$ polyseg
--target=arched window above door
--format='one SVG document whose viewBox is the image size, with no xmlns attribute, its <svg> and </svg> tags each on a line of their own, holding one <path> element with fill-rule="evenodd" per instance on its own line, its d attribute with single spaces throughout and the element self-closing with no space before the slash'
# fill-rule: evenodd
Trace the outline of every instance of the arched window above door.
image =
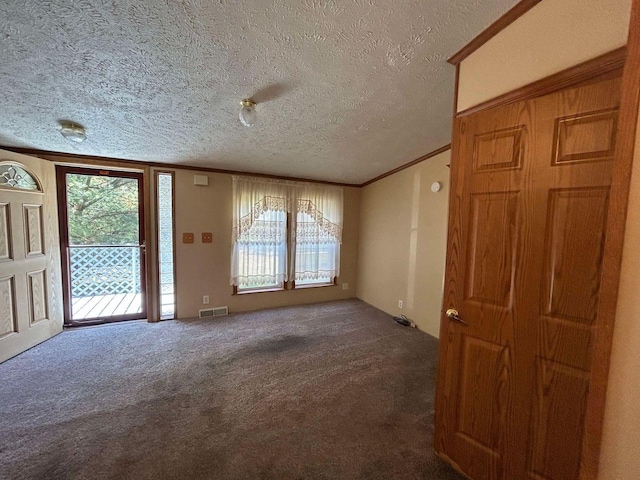
<svg viewBox="0 0 640 480">
<path fill-rule="evenodd" d="M 40 183 L 36 177 L 25 169 L 25 167 L 15 162 L 7 161 L 0 161 L 0 188 L 7 188 L 41 192 L 43 191 Z"/>
</svg>

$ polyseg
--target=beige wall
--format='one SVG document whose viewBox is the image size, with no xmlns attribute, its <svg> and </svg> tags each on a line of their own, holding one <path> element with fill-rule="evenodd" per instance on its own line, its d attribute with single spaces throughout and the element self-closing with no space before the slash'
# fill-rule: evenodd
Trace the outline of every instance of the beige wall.
<svg viewBox="0 0 640 480">
<path fill-rule="evenodd" d="M 631 0 L 544 0 L 465 60 L 461 66 L 459 111 L 466 108 L 599 55 L 626 43 Z M 639 478 L 640 466 L 640 377 L 636 366 L 640 365 L 640 295 L 640 254 L 637 246 L 640 241 L 640 143 L 638 142 L 634 167 L 624 254 L 610 372 L 599 479 L 631 480 Z"/>
<path fill-rule="evenodd" d="M 232 176 L 228 174 L 202 172 L 168 167 L 158 171 L 175 172 L 175 194 L 177 314 L 178 318 L 197 317 L 199 309 L 228 305 L 230 312 L 237 312 L 291 305 L 305 304 L 356 297 L 357 258 L 360 200 L 361 189 L 353 187 L 344 187 L 344 219 L 343 242 L 341 249 L 341 273 L 337 286 L 301 289 L 292 291 L 272 292 L 232 295 L 232 288 L 229 283 L 230 272 L 232 212 Z M 113 161 L 92 161 L 87 167 L 101 165 L 120 170 L 144 171 L 146 167 Z M 197 186 L 192 183 L 195 174 L 209 177 L 209 186 Z M 192 244 L 182 244 L 182 232 L 194 232 L 196 241 Z M 53 155 L 41 156 L 56 163 L 69 164 L 70 158 Z M 201 232 L 213 232 L 213 244 L 201 244 Z M 206 306 L 201 303 L 203 295 L 210 295 L 210 303 Z M 148 260 L 155 264 L 156 258 L 150 254 Z M 150 219 L 155 218 L 152 205 Z M 347 290 L 342 289 L 343 282 L 348 284 Z M 150 177 L 147 189 L 153 183 Z M 148 285 L 150 295 L 153 286 Z M 152 175 L 157 169 L 150 169 Z M 153 244 L 153 237 L 148 241 Z M 149 318 L 154 318 L 152 311 Z"/>
<path fill-rule="evenodd" d="M 449 174 L 450 150 L 362 188 L 357 297 L 390 314 L 403 314 L 416 322 L 419 328 L 434 336 L 438 337 L 444 273 L 449 185 Z M 432 193 L 429 186 L 436 181 L 442 182 L 443 188 L 437 193 Z M 404 301 L 404 309 L 398 309 L 398 300 Z"/>
<path fill-rule="evenodd" d="M 458 112 L 465 109 L 602 54 L 626 44 L 631 0 L 544 0 L 529 11 L 467 58 L 460 65 Z"/>
<path fill-rule="evenodd" d="M 361 189 L 346 187 L 344 191 L 344 219 L 343 242 L 341 249 L 341 273 L 337 286 L 304 289 L 289 291 L 232 295 L 232 288 L 229 283 L 230 269 L 232 215 L 232 176 L 227 174 L 208 173 L 209 186 L 194 186 L 193 175 L 203 173 L 177 169 L 175 189 L 176 217 L 176 261 L 178 318 L 196 317 L 199 309 L 220 306 L 228 306 L 231 312 L 236 312 L 290 305 L 303 304 L 356 297 L 358 228 Z M 181 242 L 183 232 L 193 232 L 196 236 L 195 244 L 185 244 Z M 200 237 L 202 232 L 213 232 L 213 244 L 201 244 Z M 202 305 L 202 295 L 210 295 L 210 304 L 206 307 Z M 349 288 L 343 291 L 341 283 L 349 283 Z"/>
</svg>

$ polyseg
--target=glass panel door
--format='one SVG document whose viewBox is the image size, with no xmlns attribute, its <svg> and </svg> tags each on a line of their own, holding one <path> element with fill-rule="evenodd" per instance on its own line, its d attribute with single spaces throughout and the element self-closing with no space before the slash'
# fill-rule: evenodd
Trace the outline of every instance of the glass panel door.
<svg viewBox="0 0 640 480">
<path fill-rule="evenodd" d="M 143 207 L 143 182 L 141 173 L 121 172 L 70 167 L 57 167 L 60 191 L 61 241 L 63 248 L 65 298 L 65 320 L 67 324 L 91 324 L 115 321 L 146 318 L 145 253 Z"/>
</svg>

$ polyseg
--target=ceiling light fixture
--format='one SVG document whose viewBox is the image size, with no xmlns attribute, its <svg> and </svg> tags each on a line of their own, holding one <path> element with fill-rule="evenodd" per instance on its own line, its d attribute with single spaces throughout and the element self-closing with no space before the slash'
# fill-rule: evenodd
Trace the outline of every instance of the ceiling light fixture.
<svg viewBox="0 0 640 480">
<path fill-rule="evenodd" d="M 68 140 L 76 143 L 80 143 L 87 139 L 85 128 L 79 125 L 72 123 L 61 123 L 60 134 Z"/>
<path fill-rule="evenodd" d="M 239 115 L 239 118 L 242 124 L 247 127 L 252 127 L 256 122 L 257 118 L 257 114 L 255 109 L 256 103 L 249 99 L 243 99 L 241 102 L 242 108 Z"/>
</svg>

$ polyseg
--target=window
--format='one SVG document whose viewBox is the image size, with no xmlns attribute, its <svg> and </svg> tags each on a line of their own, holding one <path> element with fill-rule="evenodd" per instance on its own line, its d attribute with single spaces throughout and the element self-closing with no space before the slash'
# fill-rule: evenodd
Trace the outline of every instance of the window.
<svg viewBox="0 0 640 480">
<path fill-rule="evenodd" d="M 237 272 L 235 285 L 241 290 L 257 290 L 282 288 L 287 279 L 286 270 L 287 236 L 287 215 L 285 211 L 271 210 L 266 210 L 257 214 L 248 228 L 237 238 L 234 253 L 233 263 Z"/>
<path fill-rule="evenodd" d="M 27 171 L 20 164 L 9 162 L 0 162 L 0 188 L 8 188 L 28 190 L 41 192 L 42 188 L 36 178 Z"/>
<path fill-rule="evenodd" d="M 174 213 L 173 190 L 173 173 L 156 172 L 157 207 L 158 221 L 158 265 L 160 296 L 160 319 L 170 319 L 175 318 L 175 294 L 174 249 Z"/>
<path fill-rule="evenodd" d="M 293 248 L 295 252 L 292 268 L 295 286 L 326 285 L 333 284 L 335 279 L 339 275 L 342 214 L 343 202 L 342 189 L 321 187 L 298 188 L 295 201 L 296 209 L 293 230 Z"/>
<path fill-rule="evenodd" d="M 338 187 L 242 177 L 233 177 L 234 222 L 231 284 L 241 293 L 252 291 L 283 289 L 288 285 L 295 288 L 328 285 L 332 285 L 339 273 L 342 226 L 343 191 Z"/>
</svg>

